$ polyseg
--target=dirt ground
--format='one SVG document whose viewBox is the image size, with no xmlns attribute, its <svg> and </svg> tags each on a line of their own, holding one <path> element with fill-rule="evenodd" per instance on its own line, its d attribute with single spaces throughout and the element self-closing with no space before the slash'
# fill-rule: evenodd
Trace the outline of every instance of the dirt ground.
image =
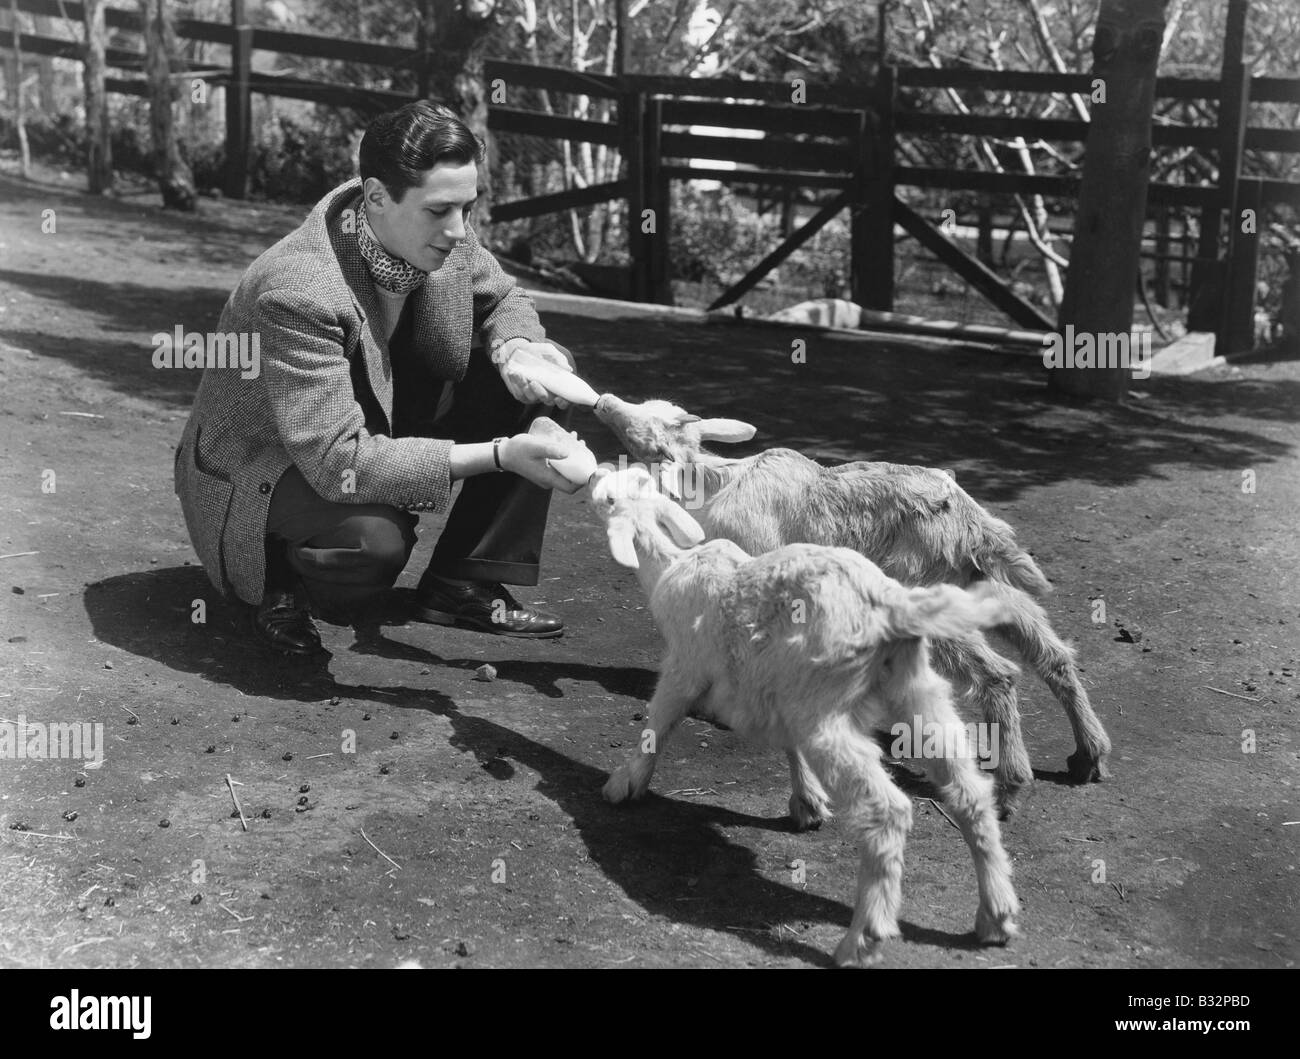
<svg viewBox="0 0 1300 1059">
<path fill-rule="evenodd" d="M 244 613 L 220 601 L 196 563 L 172 487 L 172 453 L 198 381 L 195 372 L 154 370 L 149 335 L 175 327 L 207 331 L 246 263 L 297 222 L 305 210 L 205 201 L 198 219 L 162 214 L 149 195 L 94 201 L 54 175 L 34 186 L 0 178 L 0 718 L 104 723 L 104 767 L 73 761 L 0 761 L 0 966 L 210 966 L 825 966 L 848 921 L 856 854 L 838 825 L 799 835 L 788 827 L 784 761 L 704 722 L 689 722 L 667 750 L 646 802 L 615 809 L 599 797 L 604 776 L 634 745 L 655 677 L 658 639 L 632 575 L 615 565 L 582 497 L 556 497 L 540 586 L 520 592 L 566 619 L 564 638 L 536 644 L 402 622 L 401 613 L 440 527 L 427 516 L 380 641 L 357 641 L 352 629 L 321 625 L 331 657 L 319 664 L 275 660 L 249 639 Z M 907 767 L 895 773 L 916 805 L 904 876 L 903 938 L 889 946 L 887 966 L 1290 967 L 1297 963 L 1300 746 L 1296 744 L 1300 365 L 1263 359 L 1182 379 L 1146 380 L 1122 407 L 1080 407 L 1050 397 L 1035 361 L 922 342 L 808 336 L 807 364 L 792 364 L 788 329 L 717 324 L 612 305 L 584 311 L 539 294 L 545 322 L 599 390 L 676 397 L 700 413 L 748 418 L 760 433 L 743 451 L 781 444 L 823 459 L 876 458 L 953 468 L 965 489 L 1011 523 L 1057 586 L 1047 606 L 1059 631 L 1077 644 L 1091 697 L 1115 744 L 1112 780 L 1081 789 L 1064 782 L 1072 742 L 1063 713 L 1040 683 L 1022 680 L 1025 731 L 1038 779 L 1003 832 L 1022 901 L 1022 937 L 1004 950 L 974 944 L 975 879 L 963 842 Z M 616 454 L 604 428 L 585 415 L 575 424 L 603 459 Z M 233 818 L 226 775 L 236 781 L 249 829 Z M 207 624 L 190 621 L 195 599 L 207 601 Z M 493 683 L 473 679 L 484 661 L 499 671 Z M 41 234 L 45 209 L 55 210 L 57 233 Z"/>
</svg>

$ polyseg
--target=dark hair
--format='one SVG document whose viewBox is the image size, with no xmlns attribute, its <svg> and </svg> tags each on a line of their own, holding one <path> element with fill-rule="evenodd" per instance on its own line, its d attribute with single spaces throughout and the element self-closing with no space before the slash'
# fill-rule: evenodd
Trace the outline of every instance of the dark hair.
<svg viewBox="0 0 1300 1059">
<path fill-rule="evenodd" d="M 421 99 L 376 117 L 367 128 L 359 146 L 359 170 L 363 180 L 372 177 L 379 179 L 393 198 L 400 203 L 409 189 L 421 185 L 427 172 L 440 162 L 452 162 L 458 164 L 481 163 L 484 159 L 484 145 L 448 106 Z"/>
</svg>

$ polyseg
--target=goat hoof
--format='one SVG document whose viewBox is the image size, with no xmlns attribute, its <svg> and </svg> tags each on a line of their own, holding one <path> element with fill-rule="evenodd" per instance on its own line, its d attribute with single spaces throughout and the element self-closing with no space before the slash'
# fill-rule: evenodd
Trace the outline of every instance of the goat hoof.
<svg viewBox="0 0 1300 1059">
<path fill-rule="evenodd" d="M 1085 784 L 1093 782 L 1099 782 L 1109 777 L 1109 771 L 1104 758 L 1096 757 L 1081 749 L 1070 756 L 1067 760 L 1068 774 L 1072 784 Z"/>
<path fill-rule="evenodd" d="M 630 797 L 636 797 L 631 776 L 626 768 L 619 768 L 611 776 L 603 788 L 603 797 L 612 804 L 618 804 L 626 800 Z"/>
<path fill-rule="evenodd" d="M 863 934 L 854 935 L 850 932 L 841 940 L 834 954 L 834 961 L 838 968 L 866 968 L 883 961 L 882 939 L 869 939 Z"/>
<path fill-rule="evenodd" d="M 999 786 L 996 798 L 997 813 L 999 821 L 1005 822 L 1017 812 L 1021 804 L 1021 799 L 1025 789 L 1023 785 L 1007 786 Z"/>
<path fill-rule="evenodd" d="M 1011 913 L 997 915 L 982 907 L 977 912 L 975 931 L 977 939 L 981 944 L 1003 946 L 1020 933 Z"/>
<path fill-rule="evenodd" d="M 824 804 L 796 798 L 792 796 L 789 802 L 789 812 L 793 822 L 794 829 L 798 831 L 817 830 L 831 815 L 829 808 Z"/>
</svg>

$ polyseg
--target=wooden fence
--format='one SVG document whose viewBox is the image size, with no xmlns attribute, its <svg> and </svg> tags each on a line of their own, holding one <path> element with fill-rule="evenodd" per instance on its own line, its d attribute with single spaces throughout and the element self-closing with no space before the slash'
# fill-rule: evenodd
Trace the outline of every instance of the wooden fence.
<svg viewBox="0 0 1300 1059">
<path fill-rule="evenodd" d="M 510 62 L 490 62 L 485 75 L 508 85 L 506 102 L 489 107 L 490 130 L 617 147 L 624 161 L 618 180 L 493 205 L 492 220 L 515 220 L 615 200 L 626 202 L 631 291 L 638 300 L 671 302 L 669 247 L 671 181 L 710 178 L 727 184 L 827 192 L 827 198 L 812 215 L 715 301 L 715 307 L 733 303 L 844 209 L 850 212 L 850 285 L 853 299 L 870 309 L 894 308 L 894 231 L 897 224 L 1022 326 L 1051 329 L 1056 325 L 897 195 L 897 189 L 1077 197 L 1076 177 L 906 165 L 899 159 L 898 136 L 975 136 L 1083 143 L 1089 130 L 1086 121 L 921 111 L 907 94 L 943 89 L 1030 93 L 1091 93 L 1092 75 L 882 66 L 873 86 L 864 94 L 808 83 L 803 101 L 793 102 L 790 82 L 596 75 Z M 1245 0 L 1230 0 L 1223 73 L 1219 79 L 1157 79 L 1157 97 L 1217 102 L 1216 126 L 1154 126 L 1153 144 L 1215 152 L 1221 165 L 1217 186 L 1152 183 L 1147 194 L 1158 225 L 1163 210 L 1195 211 L 1201 224 L 1193 277 L 1193 324 L 1219 332 L 1222 349 L 1250 348 L 1259 239 L 1244 239 L 1229 218 L 1286 204 L 1300 213 L 1300 184 L 1241 175 L 1245 149 L 1300 153 L 1300 131 L 1250 125 L 1250 106 L 1270 102 L 1300 104 L 1300 80 L 1250 76 L 1242 61 Z M 250 147 L 249 97 L 254 93 L 378 112 L 428 94 L 429 51 L 250 27 L 241 0 L 232 0 L 232 23 L 178 19 L 177 37 L 229 46 L 228 66 L 198 66 L 173 58 L 174 69 L 226 87 L 227 195 L 245 195 Z M 251 58 L 255 50 L 336 60 L 414 74 L 415 94 L 253 72 Z M 509 89 L 530 88 L 613 100 L 615 118 L 606 124 L 511 106 Z M 82 59 L 78 41 L 21 33 L 18 43 L 26 53 Z M 19 11 L 81 23 L 82 5 L 76 0 L 18 0 Z M 107 28 L 140 32 L 137 11 L 107 8 Z M 144 53 L 110 48 L 106 62 L 117 69 L 143 69 Z M 143 77 L 113 77 L 106 82 L 110 92 L 146 95 Z M 759 131 L 761 139 L 691 133 L 700 126 Z M 656 233 L 642 232 L 643 211 L 654 210 Z M 0 35 L 0 46 L 13 46 L 13 31 Z M 1154 253 L 1172 257 L 1166 240 Z M 701 160 L 735 167 L 699 166 Z"/>
</svg>

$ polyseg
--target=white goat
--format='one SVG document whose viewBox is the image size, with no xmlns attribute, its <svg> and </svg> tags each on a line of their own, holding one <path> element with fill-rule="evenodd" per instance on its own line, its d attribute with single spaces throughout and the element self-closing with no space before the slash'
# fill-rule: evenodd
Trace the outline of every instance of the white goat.
<svg viewBox="0 0 1300 1059">
<path fill-rule="evenodd" d="M 949 583 L 964 587 L 981 580 L 1004 601 L 1006 620 L 997 627 L 1038 673 L 1067 712 L 1077 747 L 1067 762 L 1071 780 L 1082 783 L 1106 778 L 1111 743 L 1086 694 L 1071 650 L 1057 635 L 1035 598 L 1050 591 L 1050 584 L 1030 556 L 1017 545 L 1012 527 L 989 514 L 947 474 L 930 468 L 862 461 L 826 468 L 789 449 L 773 449 L 739 461 L 718 457 L 702 449 L 704 441 L 742 441 L 754 436 L 753 426 L 731 419 L 701 419 L 666 401 L 648 401 L 636 406 L 606 394 L 596 406 L 596 414 L 618 436 L 634 459 L 659 462 L 666 490 L 688 501 L 709 536 L 728 538 L 755 556 L 793 542 L 849 547 L 877 563 L 885 573 L 911 586 Z M 998 771 L 1000 803 L 1004 816 L 1013 810 L 1017 792 L 1032 781 L 1032 768 L 1023 742 L 1015 685 L 1018 667 L 994 651 L 979 631 L 932 642 L 934 665 L 971 696 L 987 722 L 998 722 L 1002 740 Z M 814 799 L 791 809 L 798 826 L 816 826 L 825 815 L 825 805 Z M 803 768 L 791 757 L 792 776 Z"/>
<path fill-rule="evenodd" d="M 947 682 L 930 668 L 925 636 L 958 638 L 1003 620 L 1003 602 L 981 590 L 970 592 L 950 586 L 907 589 L 852 550 L 795 543 L 753 559 L 730 540 L 703 541 L 703 528 L 656 487 L 647 471 L 636 467 L 593 477 L 592 502 L 606 524 L 612 555 L 621 564 L 635 569 L 667 648 L 638 751 L 608 779 L 603 795 L 613 803 L 644 795 L 667 738 L 687 712 L 698 713 L 796 756 L 806 775 L 793 774 L 798 798 L 805 783 L 830 790 L 832 803 L 859 840 L 861 852 L 853 919 L 834 956 L 838 965 L 861 966 L 878 959 L 880 942 L 896 935 L 904 844 L 911 825 L 911 803 L 890 780 L 871 730 L 900 723 L 946 733 L 949 756 L 922 756 L 922 765 L 957 821 L 974 859 L 979 892 L 975 931 L 982 943 L 1003 944 L 1016 933 L 1017 902 L 994 808 L 992 782 L 975 764 Z"/>
</svg>

